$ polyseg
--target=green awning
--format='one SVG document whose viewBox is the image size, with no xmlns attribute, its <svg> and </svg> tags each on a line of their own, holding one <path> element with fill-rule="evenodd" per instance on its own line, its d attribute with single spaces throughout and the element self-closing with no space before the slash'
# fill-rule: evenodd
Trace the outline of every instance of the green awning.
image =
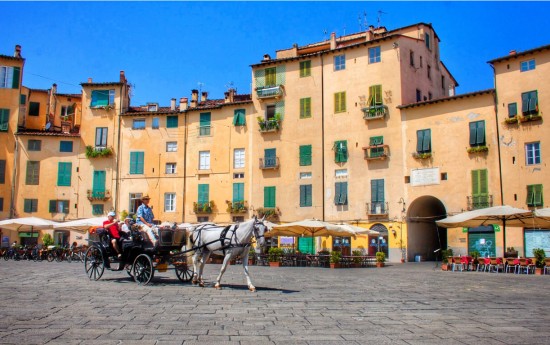
<svg viewBox="0 0 550 345">
<path fill-rule="evenodd" d="M 29 237 L 38 238 L 39 236 L 39 232 L 37 229 L 37 231 L 30 233 L 32 232 L 21 232 L 19 233 L 19 237 L 24 238 L 31 238 Z"/>
</svg>

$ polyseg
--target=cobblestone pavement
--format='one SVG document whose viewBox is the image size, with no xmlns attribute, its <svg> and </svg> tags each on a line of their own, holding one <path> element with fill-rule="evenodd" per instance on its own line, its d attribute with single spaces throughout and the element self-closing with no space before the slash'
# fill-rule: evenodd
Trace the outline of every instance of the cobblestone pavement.
<svg viewBox="0 0 550 345">
<path fill-rule="evenodd" d="M 203 288 L 180 283 L 172 271 L 156 274 L 152 286 L 138 286 L 123 272 L 106 272 L 100 282 L 89 281 L 84 273 L 83 264 L 0 261 L 0 343 L 5 344 L 219 344 L 515 344 L 550 344 L 550 277 L 470 272 L 444 272 L 434 268 L 434 263 L 406 263 L 384 268 L 348 269 L 250 267 L 252 279 L 258 290 L 255 294 L 246 289 L 242 266 L 230 266 L 223 279 L 224 287 L 220 292 L 211 287 L 220 265 L 207 265 L 205 277 L 210 286 Z"/>
</svg>

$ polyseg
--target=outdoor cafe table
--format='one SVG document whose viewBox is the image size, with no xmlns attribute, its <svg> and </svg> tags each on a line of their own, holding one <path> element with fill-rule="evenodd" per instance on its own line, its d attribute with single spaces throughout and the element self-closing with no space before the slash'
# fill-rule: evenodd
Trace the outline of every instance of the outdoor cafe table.
<svg viewBox="0 0 550 345">
<path fill-rule="evenodd" d="M 376 257 L 374 256 L 342 256 L 341 261 L 342 267 L 352 267 L 352 263 L 353 265 L 357 260 L 359 263 L 361 268 L 362 267 L 372 267 L 376 266 Z"/>
</svg>

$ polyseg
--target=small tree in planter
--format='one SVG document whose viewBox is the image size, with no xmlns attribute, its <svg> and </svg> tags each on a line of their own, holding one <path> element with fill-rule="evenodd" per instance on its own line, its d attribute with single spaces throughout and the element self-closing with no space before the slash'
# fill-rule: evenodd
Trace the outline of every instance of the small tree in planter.
<svg viewBox="0 0 550 345">
<path fill-rule="evenodd" d="M 386 257 L 384 252 L 377 252 L 376 255 L 376 266 L 379 268 L 384 267 L 384 265 Z"/>
<path fill-rule="evenodd" d="M 284 253 L 282 249 L 277 247 L 270 247 L 268 253 L 268 260 L 271 268 L 272 267 L 280 267 L 281 265 L 280 259 L 281 257 Z"/>
<path fill-rule="evenodd" d="M 49 233 L 45 233 L 42 238 L 43 245 L 46 249 L 49 246 L 53 245 L 54 241 L 52 237 Z"/>
<path fill-rule="evenodd" d="M 361 260 L 362 252 L 359 250 L 356 250 L 352 251 L 353 260 L 353 264 L 355 268 L 360 267 L 361 265 Z"/>
<path fill-rule="evenodd" d="M 340 268 L 340 263 L 342 255 L 340 251 L 332 251 L 330 254 L 330 268 Z"/>
<path fill-rule="evenodd" d="M 442 255 L 442 262 L 441 264 L 442 270 L 446 271 L 449 270 L 448 259 L 450 256 L 452 259 L 453 255 L 453 251 L 451 247 L 447 249 L 441 251 Z"/>
<path fill-rule="evenodd" d="M 546 256 L 545 255 L 545 251 L 541 248 L 537 248 L 533 249 L 533 254 L 536 260 L 535 266 L 536 265 L 535 273 L 538 275 L 542 275 L 542 270 L 545 265 L 545 260 Z"/>
</svg>

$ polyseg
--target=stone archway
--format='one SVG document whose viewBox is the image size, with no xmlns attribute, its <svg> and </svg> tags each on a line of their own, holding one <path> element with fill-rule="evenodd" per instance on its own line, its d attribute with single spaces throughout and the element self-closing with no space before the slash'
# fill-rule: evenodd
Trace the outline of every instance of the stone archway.
<svg viewBox="0 0 550 345">
<path fill-rule="evenodd" d="M 435 250 L 447 248 L 447 240 L 446 229 L 440 228 L 436 225 L 435 221 L 446 217 L 446 210 L 444 205 L 438 198 L 431 196 L 421 196 L 413 201 L 408 208 L 407 217 L 408 240 L 407 247 L 407 256 L 409 261 L 414 261 L 417 255 L 421 256 L 423 260 L 435 260 L 440 255 L 439 251 L 434 253 Z"/>
</svg>

